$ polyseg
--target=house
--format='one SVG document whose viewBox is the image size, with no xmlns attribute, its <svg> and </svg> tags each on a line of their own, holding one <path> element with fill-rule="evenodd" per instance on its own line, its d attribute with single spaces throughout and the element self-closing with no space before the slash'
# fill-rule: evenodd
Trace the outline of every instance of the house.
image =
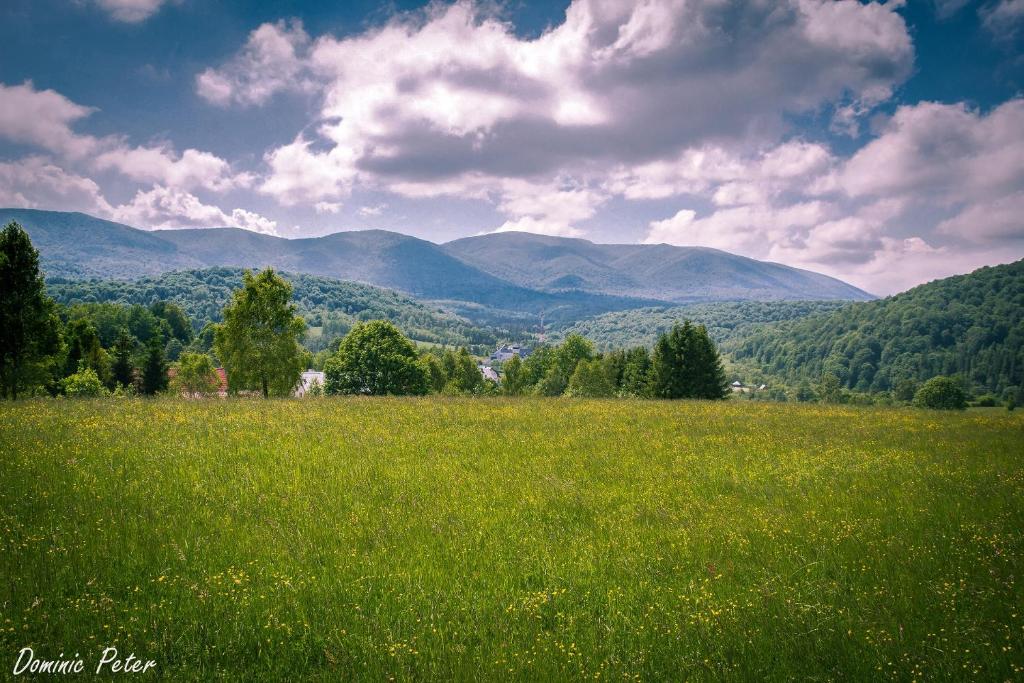
<svg viewBox="0 0 1024 683">
<path fill-rule="evenodd" d="M 304 397 L 316 383 L 321 389 L 325 386 L 325 373 L 323 372 L 310 369 L 301 373 L 300 381 L 294 392 L 296 397 Z"/>
<path fill-rule="evenodd" d="M 737 380 L 730 384 L 730 388 L 732 392 L 742 393 L 746 393 L 749 389 L 741 382 Z"/>
<path fill-rule="evenodd" d="M 489 380 L 495 382 L 499 382 L 499 376 L 495 370 L 490 366 L 479 364 L 478 367 L 482 374 L 485 380 Z"/>
<path fill-rule="evenodd" d="M 531 353 L 519 345 L 501 345 L 490 357 L 490 361 L 495 362 L 503 362 L 508 360 L 515 356 L 524 359 Z"/>
</svg>

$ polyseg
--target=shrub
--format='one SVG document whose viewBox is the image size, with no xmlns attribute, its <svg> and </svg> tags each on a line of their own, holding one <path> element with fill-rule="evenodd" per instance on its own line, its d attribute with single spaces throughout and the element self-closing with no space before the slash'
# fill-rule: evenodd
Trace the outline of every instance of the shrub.
<svg viewBox="0 0 1024 683">
<path fill-rule="evenodd" d="M 958 380 L 950 377 L 937 376 L 924 383 L 914 396 L 914 405 L 922 408 L 953 410 L 961 410 L 967 408 L 967 397 L 966 393 Z"/>
<path fill-rule="evenodd" d="M 94 397 L 106 395 L 106 390 L 95 370 L 90 367 L 83 367 L 77 372 L 65 378 L 61 382 L 61 386 L 65 394 L 70 397 Z"/>
</svg>

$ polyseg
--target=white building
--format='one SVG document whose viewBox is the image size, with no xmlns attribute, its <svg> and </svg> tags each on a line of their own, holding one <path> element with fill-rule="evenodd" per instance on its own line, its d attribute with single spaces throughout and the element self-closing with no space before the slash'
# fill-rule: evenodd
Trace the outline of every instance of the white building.
<svg viewBox="0 0 1024 683">
<path fill-rule="evenodd" d="M 319 384 L 322 390 L 325 384 L 325 373 L 313 370 L 307 370 L 302 373 L 300 381 L 295 391 L 295 396 L 302 397 L 306 395 L 314 384 Z"/>
<path fill-rule="evenodd" d="M 485 365 L 478 365 L 478 366 L 485 380 L 489 380 L 495 382 L 499 382 L 499 377 L 496 371 L 492 367 Z"/>
<path fill-rule="evenodd" d="M 490 357 L 491 362 L 503 362 L 510 359 L 514 356 L 519 356 L 520 358 L 524 358 L 529 354 L 525 349 L 518 345 L 501 345 Z"/>
</svg>

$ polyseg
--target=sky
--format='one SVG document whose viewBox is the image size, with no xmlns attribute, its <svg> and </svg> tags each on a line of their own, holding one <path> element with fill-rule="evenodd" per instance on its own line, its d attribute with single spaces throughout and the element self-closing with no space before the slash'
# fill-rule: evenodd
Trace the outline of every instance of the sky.
<svg viewBox="0 0 1024 683">
<path fill-rule="evenodd" d="M 230 226 L 287 237 L 316 236 L 344 230 L 389 229 L 437 242 L 514 229 L 612 243 L 662 243 L 704 246 L 826 273 L 883 296 L 929 280 L 1024 258 L 1024 0 L 913 0 L 881 3 L 850 0 L 574 0 L 570 2 L 331 2 L 216 0 L 5 0 L 0 10 L 0 206 L 80 211 L 145 229 Z"/>
</svg>

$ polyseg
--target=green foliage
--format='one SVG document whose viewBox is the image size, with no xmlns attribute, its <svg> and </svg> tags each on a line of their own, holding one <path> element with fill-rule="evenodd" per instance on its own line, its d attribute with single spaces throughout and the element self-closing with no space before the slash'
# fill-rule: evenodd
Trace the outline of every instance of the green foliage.
<svg viewBox="0 0 1024 683">
<path fill-rule="evenodd" d="M 651 393 L 655 398 L 672 399 L 687 398 L 722 399 L 728 394 L 728 386 L 720 356 L 704 325 L 695 326 L 688 320 L 681 325 L 677 325 L 659 338 L 656 344 L 651 364 Z"/>
<path fill-rule="evenodd" d="M 597 348 L 604 350 L 640 346 L 651 348 L 662 334 L 669 332 L 673 326 L 685 320 L 704 325 L 715 343 L 724 344 L 743 339 L 763 324 L 803 318 L 812 315 L 835 311 L 849 304 L 844 301 L 740 301 L 702 303 L 660 308 L 645 307 L 608 313 L 577 322 L 562 330 L 562 334 L 578 333 L 592 340 Z"/>
<path fill-rule="evenodd" d="M 429 381 L 426 369 L 418 360 L 415 347 L 394 325 L 387 321 L 379 320 L 357 324 L 343 339 L 336 353 L 325 365 L 326 394 L 384 395 L 415 395 L 428 393 Z"/>
<path fill-rule="evenodd" d="M 609 378 L 606 365 L 600 358 L 591 360 L 582 360 L 578 362 L 571 376 L 565 393 L 568 396 L 582 398 L 597 398 L 610 397 L 615 394 L 615 386 Z"/>
<path fill-rule="evenodd" d="M 501 393 L 508 396 L 519 396 L 524 394 L 527 388 L 526 373 L 522 361 L 518 355 L 515 355 L 504 363 L 501 385 Z"/>
<path fill-rule="evenodd" d="M 650 380 L 651 370 L 651 360 L 650 355 L 646 347 L 635 347 L 625 352 L 625 360 L 621 376 L 620 391 L 622 396 L 644 398 L 651 396 L 651 384 Z"/>
<path fill-rule="evenodd" d="M 61 387 L 64 394 L 69 397 L 76 398 L 96 397 L 105 395 L 107 391 L 95 370 L 83 363 L 82 367 L 76 372 L 64 378 L 61 382 Z"/>
<path fill-rule="evenodd" d="M 141 375 L 141 393 L 148 395 L 154 395 L 166 389 L 169 381 L 168 374 L 168 366 L 165 359 L 163 343 L 159 336 L 154 336 L 149 340 Z"/>
<path fill-rule="evenodd" d="M 0 397 L 17 399 L 19 391 L 23 392 L 43 383 L 54 356 L 60 349 L 60 324 L 53 301 L 47 296 L 39 266 L 39 256 L 28 235 L 18 223 L 11 222 L 0 233 Z"/>
<path fill-rule="evenodd" d="M 867 393 L 895 390 L 898 399 L 906 401 L 911 385 L 939 375 L 957 375 L 964 378 L 971 391 L 997 393 L 1024 383 L 1024 260 L 1008 265 L 982 268 L 970 274 L 932 282 L 882 300 L 849 305 L 827 315 L 814 315 L 803 319 L 766 326 L 725 347 L 734 360 L 750 363 L 788 382 L 813 379 L 827 373 L 835 375 L 843 388 Z"/>
<path fill-rule="evenodd" d="M 176 367 L 176 372 L 172 383 L 175 391 L 192 396 L 204 395 L 213 393 L 218 389 L 220 381 L 212 361 L 208 355 L 204 354 L 187 352 L 181 355 Z"/>
<path fill-rule="evenodd" d="M 592 360 L 595 354 L 592 342 L 578 334 L 569 334 L 562 343 L 555 348 L 544 375 L 536 387 L 535 393 L 542 396 L 558 396 L 564 394 L 568 386 L 569 381 L 579 362 Z"/>
<path fill-rule="evenodd" d="M 291 301 L 292 286 L 268 267 L 256 276 L 247 270 L 243 275 L 243 284 L 223 311 L 224 322 L 215 327 L 214 349 L 226 372 L 231 390 L 259 390 L 265 398 L 271 394 L 289 396 L 299 380 L 302 370 L 299 342 L 305 330 L 304 320 L 295 314 L 296 306 Z"/>
<path fill-rule="evenodd" d="M 473 346 L 482 349 L 494 345 L 498 331 L 476 327 L 466 320 L 394 291 L 356 283 L 303 274 L 278 273 L 293 286 L 292 299 L 314 334 L 307 335 L 305 342 L 312 352 L 322 350 L 334 339 L 344 336 L 357 322 L 378 319 L 388 319 L 414 340 L 430 343 Z M 205 325 L 223 321 L 222 310 L 230 302 L 233 291 L 243 285 L 243 269 L 218 267 L 200 270 L 179 271 L 135 280 L 97 280 L 75 281 L 52 279 L 48 282 L 48 290 L 57 301 L 71 306 L 85 305 L 89 302 L 107 302 L 138 307 L 167 321 L 172 334 L 187 346 L 191 341 L 191 329 L 203 330 Z M 212 337 L 201 333 L 196 350 L 208 351 L 212 344 Z M 148 336 L 133 328 L 132 333 L 142 341 L 148 341 Z M 114 334 L 123 323 L 118 322 L 111 328 Z M 192 321 L 186 328 L 183 319 Z"/>
<path fill-rule="evenodd" d="M 113 351 L 113 362 L 111 366 L 111 379 L 115 388 L 119 386 L 127 387 L 134 385 L 134 367 L 132 359 L 136 344 L 135 340 L 129 333 L 127 328 L 122 328 L 115 343 Z"/>
<path fill-rule="evenodd" d="M 953 410 L 962 410 L 967 408 L 967 396 L 959 380 L 951 377 L 937 376 L 924 383 L 914 396 L 914 405 L 923 408 Z"/>
</svg>

